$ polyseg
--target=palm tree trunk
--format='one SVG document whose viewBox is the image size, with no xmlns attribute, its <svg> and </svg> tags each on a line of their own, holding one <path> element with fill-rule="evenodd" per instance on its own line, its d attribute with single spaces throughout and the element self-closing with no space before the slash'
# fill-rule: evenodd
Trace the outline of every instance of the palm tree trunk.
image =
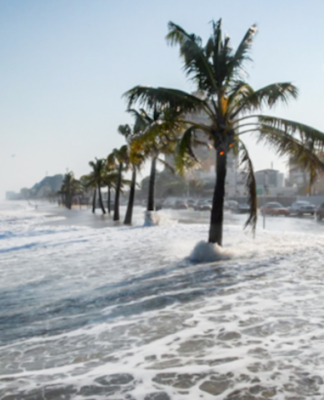
<svg viewBox="0 0 324 400">
<path fill-rule="evenodd" d="M 209 237 L 208 241 L 211 243 L 216 243 L 221 246 L 222 245 L 223 223 L 223 211 L 225 192 L 226 166 L 227 156 L 225 152 L 222 156 L 216 154 L 216 182 L 213 199 L 210 224 Z"/>
<path fill-rule="evenodd" d="M 156 162 L 157 158 L 156 156 L 152 158 L 151 169 L 150 173 L 149 186 L 148 196 L 147 211 L 154 211 L 155 209 L 154 200 L 155 184 L 156 166 Z"/>
<path fill-rule="evenodd" d="M 122 176 L 122 172 L 123 164 L 122 161 L 119 165 L 118 179 L 115 193 L 115 197 L 114 212 L 113 221 L 119 221 L 120 217 L 119 212 L 119 201 L 121 184 Z"/>
<path fill-rule="evenodd" d="M 66 191 L 64 199 L 64 204 L 65 208 L 68 208 L 68 198 L 69 196 L 68 191 Z"/>
<path fill-rule="evenodd" d="M 68 191 L 67 196 L 67 202 L 66 207 L 70 210 L 72 206 L 72 196 L 70 192 L 71 191 Z"/>
<path fill-rule="evenodd" d="M 136 176 L 136 168 L 134 165 L 133 167 L 132 179 L 131 184 L 129 198 L 126 215 L 125 217 L 124 224 L 127 225 L 131 225 L 132 223 L 132 217 L 134 202 L 135 196 Z"/>
<path fill-rule="evenodd" d="M 110 215 L 111 211 L 111 189 L 109 185 L 108 186 L 108 193 L 107 206 L 108 212 Z"/>
<path fill-rule="evenodd" d="M 103 202 L 102 197 L 100 185 L 99 183 L 98 187 L 99 203 L 100 206 L 102 210 L 103 214 L 107 214 L 106 213 Z"/>
<path fill-rule="evenodd" d="M 96 193 L 97 189 L 95 188 L 94 190 L 93 199 L 92 212 L 95 213 L 96 205 Z"/>
</svg>

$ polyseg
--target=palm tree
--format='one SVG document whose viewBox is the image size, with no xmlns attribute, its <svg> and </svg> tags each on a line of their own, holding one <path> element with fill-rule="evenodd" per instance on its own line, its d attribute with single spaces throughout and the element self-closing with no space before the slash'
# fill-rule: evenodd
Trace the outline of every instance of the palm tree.
<svg viewBox="0 0 324 400">
<path fill-rule="evenodd" d="M 92 169 L 91 173 L 86 176 L 87 184 L 88 187 L 92 187 L 94 189 L 93 200 L 93 207 L 92 212 L 95 213 L 96 198 L 96 194 L 98 190 L 99 204 L 102 210 L 102 213 L 105 214 L 106 212 L 102 199 L 101 188 L 103 186 L 105 177 L 106 160 L 102 159 L 97 159 L 96 157 L 96 162 L 90 160 L 89 165 Z"/>
<path fill-rule="evenodd" d="M 132 170 L 132 176 L 130 184 L 129 198 L 126 212 L 124 222 L 125 225 L 132 225 L 132 218 L 135 196 L 136 183 L 137 173 L 145 161 L 145 157 L 143 153 L 139 151 L 132 151 L 131 142 L 142 130 L 143 126 L 137 118 L 132 130 L 128 124 L 119 126 L 118 130 L 126 139 L 130 145 L 128 148 L 127 159 L 127 163 L 128 167 Z"/>
<path fill-rule="evenodd" d="M 116 188 L 118 177 L 118 173 L 116 169 L 108 165 L 107 159 L 106 161 L 106 165 L 103 182 L 107 187 L 107 207 L 109 215 L 111 212 L 111 190 Z"/>
<path fill-rule="evenodd" d="M 89 183 L 89 175 L 85 175 L 80 178 L 80 179 L 84 188 L 85 191 L 88 191 L 93 190 L 92 203 L 92 213 L 95 213 L 96 207 L 97 186 L 94 182 Z"/>
<path fill-rule="evenodd" d="M 123 181 L 122 173 L 124 169 L 124 165 L 127 163 L 128 157 L 128 150 L 127 145 L 123 145 L 120 149 L 114 149 L 107 159 L 107 164 L 110 168 L 117 167 L 118 169 L 118 176 L 115 191 L 114 213 L 113 220 L 118 221 L 120 220 L 119 205 L 119 201 L 121 189 Z"/>
<path fill-rule="evenodd" d="M 76 180 L 74 176 L 73 172 L 68 172 L 64 176 L 60 192 L 62 195 L 62 199 L 64 202 L 66 208 L 71 209 L 72 207 L 73 197 L 77 194 L 81 192 L 81 188 L 80 181 Z"/>
<path fill-rule="evenodd" d="M 89 206 L 89 202 L 88 200 L 90 195 L 89 190 L 90 189 L 95 189 L 90 185 L 89 187 L 88 176 L 89 175 L 85 175 L 80 177 L 80 184 L 82 196 L 84 203 L 85 204 Z"/>
<path fill-rule="evenodd" d="M 170 153 L 174 150 L 176 144 L 179 138 L 174 119 L 179 114 L 176 109 L 165 109 L 165 107 L 159 107 L 155 103 L 151 115 L 141 108 L 140 112 L 133 109 L 127 110 L 135 116 L 136 120 L 134 128 L 135 132 L 131 139 L 131 154 L 147 158 L 151 158 L 151 163 L 149 179 L 147 207 L 147 211 L 150 212 L 155 210 L 155 192 L 156 170 L 157 162 L 160 162 L 168 168 L 172 168 L 168 163 L 160 158 L 160 155 Z"/>
<path fill-rule="evenodd" d="M 223 222 L 223 207 L 224 203 L 227 156 L 230 151 L 241 152 L 241 165 L 245 171 L 251 209 L 246 225 L 251 224 L 254 231 L 257 218 L 257 207 L 256 186 L 252 163 L 248 151 L 241 138 L 246 133 L 255 134 L 258 140 L 267 142 L 281 154 L 296 156 L 299 163 L 309 170 L 324 168 L 324 164 L 317 155 L 324 146 L 324 134 L 308 126 L 281 118 L 257 114 L 265 105 L 270 109 L 280 102 L 287 103 L 290 98 L 297 99 L 297 89 L 289 82 L 272 84 L 255 91 L 245 80 L 245 64 L 249 59 L 249 52 L 257 29 L 255 25 L 250 27 L 235 52 L 231 47 L 229 36 L 223 37 L 221 20 L 212 23 L 212 33 L 205 46 L 199 36 L 187 33 L 182 27 L 170 22 L 167 40 L 171 45 L 179 45 L 186 75 L 196 83 L 198 95 L 193 95 L 181 90 L 160 87 L 156 88 L 137 86 L 125 93 L 129 108 L 135 103 L 152 110 L 157 106 L 173 108 L 182 111 L 182 116 L 176 120 L 186 128 L 179 145 L 179 156 L 193 155 L 192 139 L 197 137 L 197 131 L 203 132 L 216 152 L 216 178 L 208 241 L 222 246 Z M 207 123 L 199 123 L 190 120 L 190 113 L 203 113 L 209 117 Z M 312 150 L 305 144 L 312 142 Z"/>
</svg>

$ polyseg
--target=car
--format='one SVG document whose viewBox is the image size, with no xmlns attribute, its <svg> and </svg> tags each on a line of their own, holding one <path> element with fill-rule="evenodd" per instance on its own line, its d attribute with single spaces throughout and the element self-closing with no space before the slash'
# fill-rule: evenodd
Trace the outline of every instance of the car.
<svg viewBox="0 0 324 400">
<path fill-rule="evenodd" d="M 278 202 L 269 202 L 262 206 L 260 210 L 262 215 L 271 215 L 275 216 L 280 215 L 288 216 L 289 214 L 289 210 L 281 204 Z"/>
<path fill-rule="evenodd" d="M 251 209 L 250 205 L 249 205 L 246 203 L 242 204 L 238 204 L 236 208 L 232 209 L 232 212 L 240 214 L 250 213 Z"/>
<path fill-rule="evenodd" d="M 174 204 L 172 208 L 178 210 L 185 210 L 189 208 L 188 204 L 183 201 L 179 200 L 177 200 Z"/>
<path fill-rule="evenodd" d="M 187 203 L 189 207 L 194 207 L 195 203 L 196 203 L 195 200 L 191 199 L 188 199 Z"/>
<path fill-rule="evenodd" d="M 236 208 L 240 205 L 239 204 L 237 201 L 233 200 L 226 200 L 224 203 L 224 208 L 229 210 L 233 210 L 238 209 Z"/>
<path fill-rule="evenodd" d="M 321 204 L 321 205 L 317 207 L 316 212 L 316 218 L 319 222 L 320 221 L 324 218 L 324 203 Z"/>
<path fill-rule="evenodd" d="M 205 200 L 199 200 L 194 206 L 194 210 L 199 211 L 209 211 L 213 208 L 212 207 L 209 201 Z"/>
<path fill-rule="evenodd" d="M 315 215 L 316 208 L 314 205 L 307 201 L 296 201 L 288 208 L 290 215 L 294 215 L 301 216 L 305 214 Z"/>
</svg>

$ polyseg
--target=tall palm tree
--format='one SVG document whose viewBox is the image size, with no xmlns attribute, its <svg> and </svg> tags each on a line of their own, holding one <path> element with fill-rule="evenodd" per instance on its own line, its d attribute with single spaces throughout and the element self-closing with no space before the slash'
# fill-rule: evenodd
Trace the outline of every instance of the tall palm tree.
<svg viewBox="0 0 324 400">
<path fill-rule="evenodd" d="M 114 149 L 107 159 L 107 165 L 111 168 L 118 167 L 118 176 L 115 191 L 114 213 L 113 220 L 118 221 L 120 220 L 119 205 L 120 194 L 122 186 L 123 180 L 122 174 L 124 170 L 124 165 L 127 164 L 128 156 L 128 150 L 127 145 L 123 145 L 120 149 Z"/>
<path fill-rule="evenodd" d="M 86 176 L 87 182 L 88 187 L 92 187 L 94 189 L 93 202 L 93 213 L 95 213 L 96 198 L 96 194 L 98 191 L 99 200 L 99 204 L 103 214 L 107 213 L 106 212 L 103 202 L 102 197 L 101 188 L 104 184 L 106 165 L 106 160 L 102 159 L 97 159 L 96 157 L 96 161 L 89 161 L 89 165 L 92 169 L 91 173 Z"/>
<path fill-rule="evenodd" d="M 296 156 L 299 163 L 309 170 L 324 168 L 324 164 L 318 156 L 324 145 L 324 134 L 308 126 L 293 121 L 255 113 L 267 106 L 270 109 L 280 102 L 287 103 L 289 99 L 297 99 L 297 89 L 289 82 L 271 84 L 255 91 L 245 80 L 245 64 L 249 59 L 249 52 L 257 29 L 255 25 L 250 27 L 235 51 L 231 47 L 229 36 L 223 37 L 221 20 L 212 23 L 212 33 L 205 46 L 199 36 L 187 33 L 182 27 L 170 22 L 167 40 L 171 45 L 179 45 L 186 75 L 195 82 L 199 94 L 193 95 L 181 90 L 160 87 L 156 88 L 137 86 L 125 93 L 129 108 L 135 103 L 152 110 L 157 106 L 173 108 L 182 111 L 183 116 L 177 119 L 178 123 L 182 123 L 186 128 L 179 145 L 179 155 L 192 155 L 192 139 L 197 136 L 197 131 L 203 132 L 216 152 L 216 178 L 208 241 L 222 245 L 223 223 L 223 207 L 224 203 L 227 154 L 232 151 L 241 153 L 241 165 L 245 171 L 251 209 L 246 225 L 251 224 L 255 230 L 257 218 L 256 184 L 251 160 L 247 149 L 242 140 L 242 136 L 248 132 L 256 135 L 257 140 L 267 142 L 281 154 Z M 190 113 L 203 113 L 209 117 L 207 123 L 199 123 L 190 120 Z M 309 148 L 308 142 L 312 142 L 312 151 Z"/>
</svg>

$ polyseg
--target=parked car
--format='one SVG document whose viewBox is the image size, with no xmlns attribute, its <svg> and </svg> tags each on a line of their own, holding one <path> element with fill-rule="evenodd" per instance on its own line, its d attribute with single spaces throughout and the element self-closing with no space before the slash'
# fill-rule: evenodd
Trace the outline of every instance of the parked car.
<svg viewBox="0 0 324 400">
<path fill-rule="evenodd" d="M 289 214 L 289 210 L 281 204 L 277 202 L 269 202 L 262 206 L 260 210 L 262 215 L 271 215 L 276 216 L 281 215 L 288 216 Z"/>
<path fill-rule="evenodd" d="M 233 210 L 238 209 L 236 208 L 240 205 L 239 204 L 237 201 L 233 200 L 226 200 L 224 203 L 224 208 L 226 209 Z"/>
<path fill-rule="evenodd" d="M 236 213 L 241 214 L 249 213 L 251 210 L 251 206 L 246 203 L 242 204 L 238 204 L 237 207 L 232 209 L 232 212 Z"/>
<path fill-rule="evenodd" d="M 199 211 L 209 211 L 213 208 L 212 207 L 209 201 L 205 200 L 199 200 L 194 206 L 194 210 Z"/>
<path fill-rule="evenodd" d="M 288 208 L 290 215 L 296 215 L 301 216 L 305 214 L 315 215 L 316 208 L 314 205 L 307 201 L 296 201 Z"/>
<path fill-rule="evenodd" d="M 191 199 L 188 199 L 187 203 L 189 207 L 194 207 L 195 203 L 196 203 L 195 200 Z"/>
<path fill-rule="evenodd" d="M 178 210 L 184 210 L 189 208 L 188 204 L 183 201 L 179 200 L 177 200 L 174 204 L 172 208 Z"/>
<path fill-rule="evenodd" d="M 316 210 L 316 218 L 319 222 L 320 221 L 324 218 L 324 203 L 322 203 Z"/>
</svg>

